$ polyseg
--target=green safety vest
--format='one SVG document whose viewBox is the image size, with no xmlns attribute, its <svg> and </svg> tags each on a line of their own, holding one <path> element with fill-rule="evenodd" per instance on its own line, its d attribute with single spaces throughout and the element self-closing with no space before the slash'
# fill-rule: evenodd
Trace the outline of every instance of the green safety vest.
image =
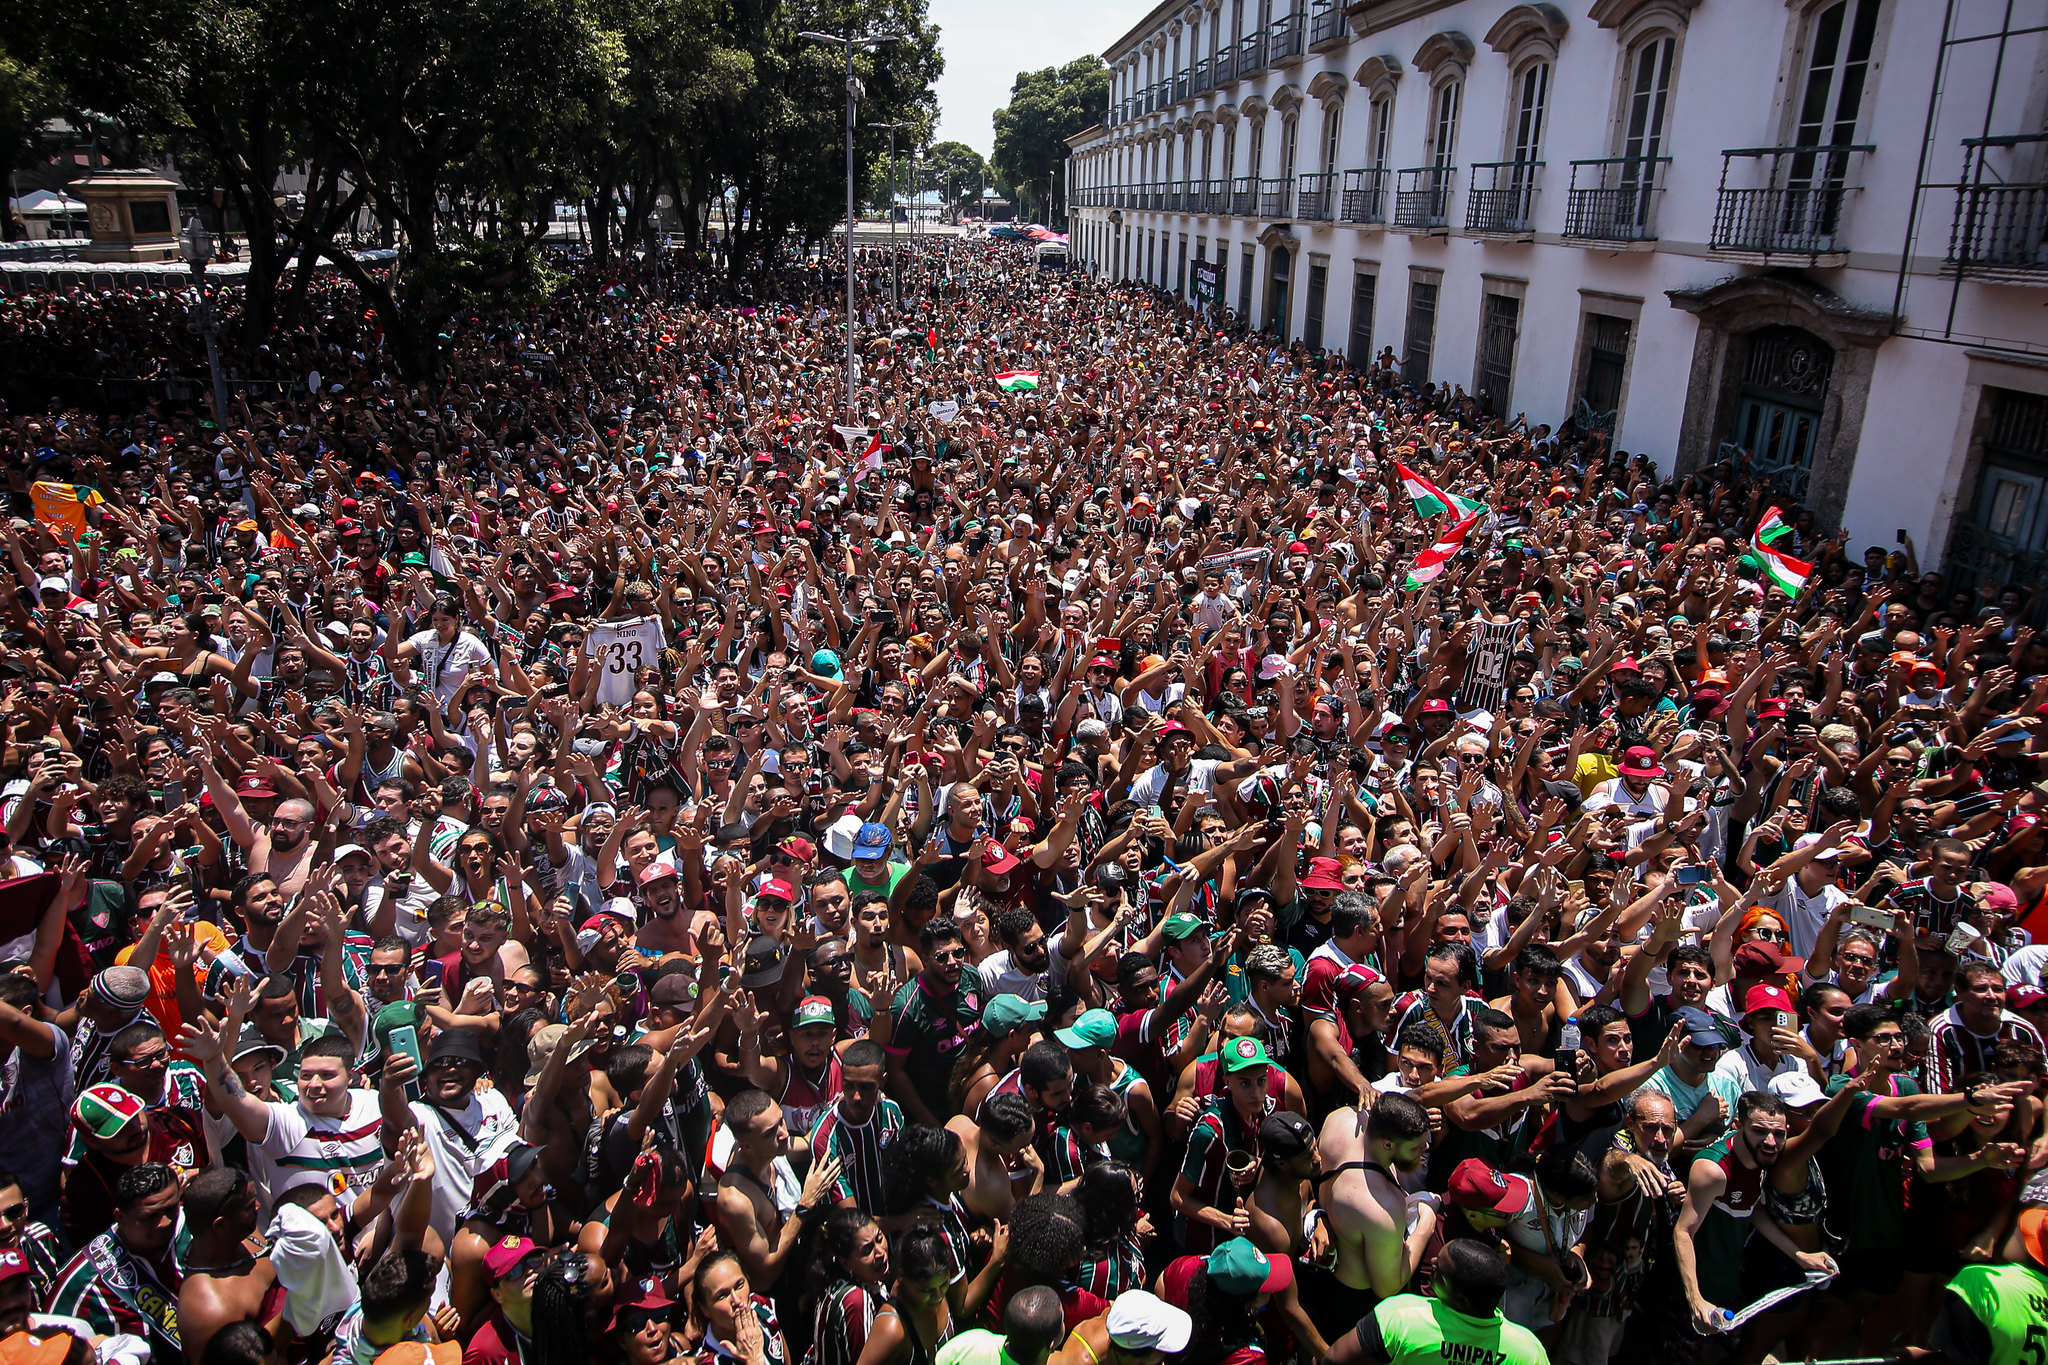
<svg viewBox="0 0 2048 1365">
<path fill-rule="evenodd" d="M 1547 1351 L 1532 1331 L 1504 1319 L 1498 1312 L 1484 1319 L 1459 1312 L 1438 1299 L 1402 1293 L 1382 1301 L 1373 1310 L 1392 1365 L 1433 1362 L 1437 1365 L 1549 1365 Z"/>
<path fill-rule="evenodd" d="M 2048 1360 L 2048 1276 L 2021 1264 L 1970 1264 L 1957 1271 L 1948 1285 L 1981 1322 L 1991 1338 L 1990 1365 L 2044 1365 Z"/>
</svg>

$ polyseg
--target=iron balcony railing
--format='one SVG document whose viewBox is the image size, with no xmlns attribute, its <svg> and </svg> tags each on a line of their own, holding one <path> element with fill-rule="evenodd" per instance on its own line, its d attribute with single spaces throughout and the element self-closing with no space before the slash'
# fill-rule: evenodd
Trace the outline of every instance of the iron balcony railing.
<svg viewBox="0 0 2048 1365">
<path fill-rule="evenodd" d="M 1316 0 L 1310 19 L 1310 45 L 1312 49 L 1320 49 L 1325 43 L 1332 43 L 1343 38 L 1347 32 L 1344 10 L 1332 0 Z"/>
<path fill-rule="evenodd" d="M 1296 199 L 1297 217 L 1309 221 L 1331 221 L 1334 215 L 1335 188 L 1337 177 L 1334 173 L 1308 173 L 1300 175 Z"/>
<path fill-rule="evenodd" d="M 1456 169 L 1450 165 L 1398 169 L 1393 226 L 1398 229 L 1419 232 L 1437 232 L 1447 230 L 1449 205 Z"/>
<path fill-rule="evenodd" d="M 1227 182 L 1221 179 L 1210 179 L 1203 182 L 1203 197 L 1200 211 L 1205 214 L 1216 215 L 1223 213 L 1225 209 L 1226 187 Z"/>
<path fill-rule="evenodd" d="M 1656 239 L 1656 210 L 1670 158 L 1635 156 L 1573 161 L 1562 238 L 1598 241 L 1651 241 Z"/>
<path fill-rule="evenodd" d="M 1286 179 L 1268 178 L 1259 181 L 1259 216 L 1268 219 L 1284 219 L 1289 217 L 1290 184 Z"/>
<path fill-rule="evenodd" d="M 1476 163 L 1470 168 L 1472 178 L 1467 194 L 1466 231 L 1479 234 L 1525 234 L 1532 231 L 1533 203 L 1539 173 L 1544 163 L 1539 160 L 1494 163 Z"/>
<path fill-rule="evenodd" d="M 2048 184 L 1984 184 L 1960 186 L 1946 263 L 1961 272 L 1984 271 L 2048 272 Z"/>
<path fill-rule="evenodd" d="M 1255 75 L 1265 69 L 1268 64 L 1268 34 L 1263 30 L 1245 37 L 1238 45 L 1238 76 L 1243 78 Z"/>
<path fill-rule="evenodd" d="M 1381 225 L 1386 221 L 1386 191 L 1387 167 L 1346 171 L 1344 177 L 1339 208 L 1339 221 L 1350 224 Z"/>
<path fill-rule="evenodd" d="M 1255 215 L 1257 207 L 1257 182 L 1249 177 L 1237 177 L 1232 180 L 1230 186 L 1230 206 L 1228 212 L 1235 216 L 1248 217 Z"/>
<path fill-rule="evenodd" d="M 1861 167 L 1861 154 L 1876 150 L 1871 144 L 1726 149 L 1709 249 L 1769 255 L 1818 256 L 1846 252 L 1845 213 L 1847 198 L 1861 187 L 1853 182 Z M 1736 180 L 1753 183 L 1730 185 L 1731 173 Z"/>
<path fill-rule="evenodd" d="M 1297 12 L 1275 19 L 1269 30 L 1269 61 L 1276 64 L 1283 61 L 1302 56 L 1306 49 L 1306 28 L 1304 17 Z"/>
<path fill-rule="evenodd" d="M 1223 47 L 1211 62 L 1213 86 L 1219 87 L 1232 83 L 1237 79 L 1237 71 L 1235 45 Z"/>
<path fill-rule="evenodd" d="M 1183 101 L 1189 98 L 1193 90 L 1191 69 L 1184 68 L 1174 76 L 1174 100 Z"/>
<path fill-rule="evenodd" d="M 1190 87 L 1192 93 L 1198 95 L 1211 89 L 1210 64 L 1206 58 L 1196 61 L 1191 68 Z"/>
</svg>

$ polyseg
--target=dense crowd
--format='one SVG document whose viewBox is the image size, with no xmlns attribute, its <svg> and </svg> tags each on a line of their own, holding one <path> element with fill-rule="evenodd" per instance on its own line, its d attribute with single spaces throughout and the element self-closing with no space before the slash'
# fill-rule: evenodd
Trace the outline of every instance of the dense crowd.
<svg viewBox="0 0 2048 1365">
<path fill-rule="evenodd" d="M 1899 549 L 1851 544 L 1731 463 L 1677 476 L 1590 433 L 1485 415 L 1469 396 L 1268 339 L 1143 288 L 1036 269 L 1025 247 L 943 242 L 905 250 L 904 304 L 888 306 L 887 258 L 863 252 L 857 408 L 847 409 L 839 267 L 796 259 L 748 288 L 679 262 L 652 281 L 588 265 L 552 301 L 516 316 L 458 318 L 444 377 L 403 379 L 349 293 L 316 281 L 308 321 L 229 363 L 291 382 L 278 403 L 237 402 L 226 431 L 191 409 L 0 413 L 13 590 L 0 605 L 0 1047 L 0 1358 L 45 1363 L 627 1365 L 1246 1365 L 1258 1359 L 1506 1365 L 1943 1354 L 1963 1365 L 2040 1360 L 2048 1218 L 2042 1027 L 2048 1026 L 2048 658 L 2031 585 L 1950 585 Z M 15 368 L 145 376 L 192 365 L 175 294 L 0 299 L 0 345 Z"/>
</svg>

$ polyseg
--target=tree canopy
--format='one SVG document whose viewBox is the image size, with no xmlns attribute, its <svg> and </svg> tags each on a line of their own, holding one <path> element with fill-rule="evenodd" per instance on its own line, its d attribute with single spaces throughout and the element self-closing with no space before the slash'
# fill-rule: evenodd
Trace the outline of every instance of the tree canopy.
<svg viewBox="0 0 2048 1365">
<path fill-rule="evenodd" d="M 994 142 L 990 162 L 1001 178 L 1013 188 L 1020 210 L 1042 215 L 1047 201 L 1048 179 L 1066 159 L 1065 139 L 1101 121 L 1106 115 L 1110 86 L 1109 70 L 1099 58 L 1088 54 L 1059 67 L 1019 73 L 1013 83 L 1010 102 L 994 112 Z"/>
</svg>

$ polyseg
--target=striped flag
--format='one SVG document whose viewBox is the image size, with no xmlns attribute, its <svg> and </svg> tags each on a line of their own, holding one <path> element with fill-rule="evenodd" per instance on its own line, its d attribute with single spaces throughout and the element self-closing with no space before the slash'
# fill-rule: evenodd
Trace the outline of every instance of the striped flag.
<svg viewBox="0 0 2048 1365">
<path fill-rule="evenodd" d="M 879 472 L 883 463 L 882 451 L 883 445 L 881 434 L 877 431 L 872 438 L 869 444 L 858 460 L 858 470 L 854 480 L 857 484 L 869 474 Z"/>
<path fill-rule="evenodd" d="M 1791 534 L 1791 527 L 1781 519 L 1779 509 L 1774 506 L 1765 515 L 1749 545 L 1749 557 L 1755 561 L 1771 581 L 1789 596 L 1796 598 L 1804 589 L 1813 570 L 1813 565 L 1771 547 L 1769 543 Z"/>
<path fill-rule="evenodd" d="M 1450 511 L 1454 505 L 1461 515 L 1489 510 L 1484 504 L 1452 494 L 1448 494 L 1433 484 L 1423 475 L 1396 461 L 1397 472 L 1418 516 L 1426 518 L 1442 515 Z"/>
<path fill-rule="evenodd" d="M 1040 377 L 1038 372 L 1030 371 L 1004 371 L 994 376 L 995 382 L 1000 389 L 1007 392 L 1030 391 L 1039 388 Z"/>
<path fill-rule="evenodd" d="M 1420 554 L 1404 585 L 1408 589 L 1418 588 L 1437 578 L 1443 571 L 1445 566 L 1461 549 L 1467 535 L 1480 518 L 1480 512 L 1471 512 L 1445 530 L 1436 542 Z"/>
</svg>

